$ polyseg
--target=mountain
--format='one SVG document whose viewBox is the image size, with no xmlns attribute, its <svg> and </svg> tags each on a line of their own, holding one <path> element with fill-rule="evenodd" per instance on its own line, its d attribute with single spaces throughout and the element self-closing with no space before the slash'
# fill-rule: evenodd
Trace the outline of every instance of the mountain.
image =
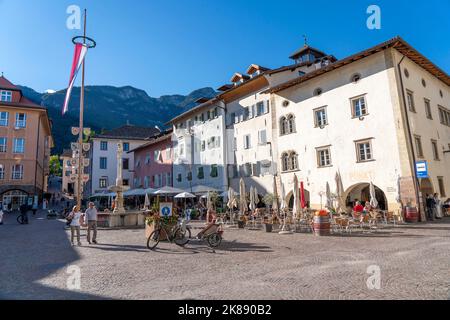
<svg viewBox="0 0 450 320">
<path fill-rule="evenodd" d="M 163 129 L 165 123 L 177 115 L 190 109 L 196 105 L 195 101 L 202 97 L 214 97 L 217 93 L 211 88 L 204 88 L 196 90 L 187 95 L 167 95 L 156 98 L 148 96 L 145 91 L 129 86 L 120 87 L 108 86 L 85 86 L 84 126 L 89 127 L 97 133 L 102 131 L 112 129 L 127 124 L 152 127 L 156 125 Z M 47 107 L 49 115 L 53 123 L 53 135 L 55 142 L 54 154 L 60 154 L 64 148 L 68 148 L 74 139 L 70 132 L 70 127 L 79 125 L 79 111 L 80 87 L 73 87 L 69 108 L 69 112 L 62 116 L 61 111 L 66 92 L 62 90 L 51 94 L 47 93 L 39 93 L 28 87 L 20 86 L 24 95 L 36 103 Z"/>
</svg>

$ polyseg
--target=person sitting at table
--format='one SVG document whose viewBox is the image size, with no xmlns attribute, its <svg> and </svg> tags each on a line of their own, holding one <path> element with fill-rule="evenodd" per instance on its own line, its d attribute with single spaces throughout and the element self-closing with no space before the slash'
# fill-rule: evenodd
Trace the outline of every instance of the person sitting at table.
<svg viewBox="0 0 450 320">
<path fill-rule="evenodd" d="M 362 212 L 364 214 L 366 214 L 373 210 L 373 209 L 369 201 L 366 201 L 365 204 L 364 208 Z"/>
<path fill-rule="evenodd" d="M 354 208 L 353 206 L 353 211 L 359 213 L 359 214 L 363 212 L 364 210 L 364 208 L 358 200 L 355 204 Z"/>
</svg>

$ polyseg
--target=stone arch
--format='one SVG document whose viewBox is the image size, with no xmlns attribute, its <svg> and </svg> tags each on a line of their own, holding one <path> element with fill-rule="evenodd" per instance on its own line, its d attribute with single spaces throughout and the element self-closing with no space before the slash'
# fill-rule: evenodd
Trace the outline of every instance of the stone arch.
<svg viewBox="0 0 450 320">
<path fill-rule="evenodd" d="M 359 202 L 360 200 L 363 205 L 365 201 L 370 201 L 370 182 L 361 182 L 353 185 L 347 188 L 344 194 L 344 197 L 346 206 L 353 206 L 356 198 Z M 376 196 L 378 203 L 378 207 L 383 210 L 388 210 L 388 203 L 387 198 L 385 193 L 382 189 L 375 185 L 375 190 Z"/>
</svg>

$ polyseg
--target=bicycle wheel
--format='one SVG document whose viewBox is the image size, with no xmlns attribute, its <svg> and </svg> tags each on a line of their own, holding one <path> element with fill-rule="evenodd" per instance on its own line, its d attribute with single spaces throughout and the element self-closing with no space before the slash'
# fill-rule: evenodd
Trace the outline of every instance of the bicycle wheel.
<svg viewBox="0 0 450 320">
<path fill-rule="evenodd" d="M 184 232 L 179 228 L 178 227 L 175 231 L 174 236 L 174 241 L 176 245 L 180 246 L 184 246 L 189 242 L 189 238 L 186 237 L 186 232 Z"/>
<path fill-rule="evenodd" d="M 206 239 L 209 246 L 213 248 L 218 248 L 216 247 L 220 246 L 222 239 L 221 235 L 217 233 L 212 233 L 214 234 L 209 235 Z"/>
<path fill-rule="evenodd" d="M 154 230 L 150 235 L 147 240 L 147 245 L 148 249 L 153 250 L 156 248 L 160 241 L 160 230 Z"/>
<path fill-rule="evenodd" d="M 20 224 L 24 224 L 24 216 L 23 215 L 19 215 L 17 218 L 17 222 Z"/>
</svg>

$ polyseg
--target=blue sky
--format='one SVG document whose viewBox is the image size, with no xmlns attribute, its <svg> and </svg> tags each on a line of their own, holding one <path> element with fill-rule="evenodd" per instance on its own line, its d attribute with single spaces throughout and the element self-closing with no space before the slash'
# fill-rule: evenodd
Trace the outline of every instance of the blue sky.
<svg viewBox="0 0 450 320">
<path fill-rule="evenodd" d="M 405 0 L 387 1 L 344 0 L 338 1 L 306 1 L 206 0 L 143 0 L 139 1 L 99 0 L 0 0 L 0 21 L 2 28 L 0 47 L 0 69 L 12 82 L 29 86 L 39 91 L 50 89 L 62 89 L 67 86 L 73 50 L 71 38 L 81 32 L 66 29 L 66 8 L 72 3 L 88 9 L 88 34 L 98 42 L 98 47 L 87 54 L 87 84 L 124 86 L 129 85 L 145 90 L 151 96 L 179 93 L 184 94 L 201 87 L 209 86 L 216 88 L 228 82 L 234 72 L 239 71 L 244 72 L 252 62 L 273 68 L 290 63 L 288 56 L 303 44 L 302 34 L 307 34 L 309 44 L 338 58 L 342 58 L 399 35 L 445 71 L 450 74 L 450 0 L 409 1 Z M 369 30 L 366 26 L 366 9 L 371 3 L 381 7 L 381 30 Z"/>
</svg>

